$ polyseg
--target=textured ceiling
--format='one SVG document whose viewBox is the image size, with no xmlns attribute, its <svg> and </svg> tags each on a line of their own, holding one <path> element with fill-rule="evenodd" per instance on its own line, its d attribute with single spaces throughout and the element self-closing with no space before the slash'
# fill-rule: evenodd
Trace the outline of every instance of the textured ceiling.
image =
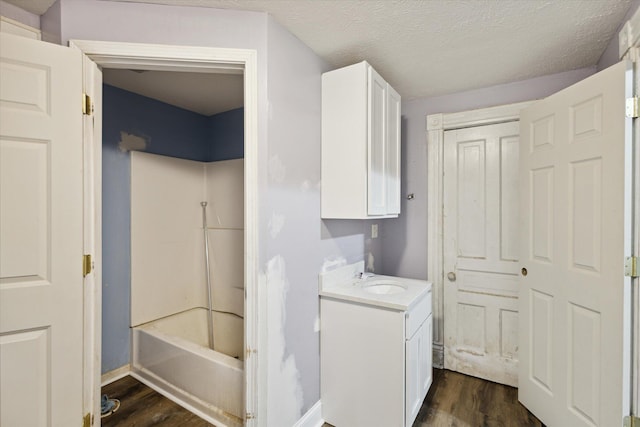
<svg viewBox="0 0 640 427">
<path fill-rule="evenodd" d="M 266 11 L 335 68 L 366 59 L 407 99 L 451 93 L 536 77 L 595 65 L 608 43 L 615 35 L 632 0 L 289 0 L 119 0 L 124 1 Z M 5 0 L 25 8 L 40 4 L 47 8 L 51 0 Z"/>
<path fill-rule="evenodd" d="M 525 79 L 595 65 L 621 23 L 630 5 L 629 0 L 320 0 L 121 0 L 130 1 L 266 11 L 335 68 L 367 59 L 406 99 L 451 93 Z"/>
</svg>

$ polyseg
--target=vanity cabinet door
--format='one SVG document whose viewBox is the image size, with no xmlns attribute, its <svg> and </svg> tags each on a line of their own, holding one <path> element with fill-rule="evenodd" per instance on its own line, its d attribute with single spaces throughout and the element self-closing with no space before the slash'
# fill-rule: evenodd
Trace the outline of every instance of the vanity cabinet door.
<svg viewBox="0 0 640 427">
<path fill-rule="evenodd" d="M 431 362 L 432 358 L 431 354 L 432 318 L 430 315 L 422 324 L 411 338 L 406 341 L 406 357 L 405 382 L 406 392 L 405 427 L 411 427 L 421 407 L 422 403 L 431 384 L 432 376 Z"/>
<path fill-rule="evenodd" d="M 423 326 L 423 330 L 422 331 L 424 339 L 422 341 L 423 348 L 421 352 L 421 362 L 420 381 L 421 395 L 420 404 L 424 400 L 431 385 L 433 380 L 432 359 L 432 340 L 433 342 L 432 333 L 433 329 L 432 322 L 432 314 L 426 320 Z"/>
</svg>

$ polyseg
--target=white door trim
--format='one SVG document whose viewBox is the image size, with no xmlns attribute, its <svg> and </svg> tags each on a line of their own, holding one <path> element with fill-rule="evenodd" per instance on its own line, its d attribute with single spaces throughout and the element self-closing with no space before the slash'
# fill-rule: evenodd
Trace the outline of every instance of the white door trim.
<svg viewBox="0 0 640 427">
<path fill-rule="evenodd" d="M 628 152 L 625 161 L 632 159 L 632 164 L 626 166 L 627 172 L 626 179 L 631 179 L 633 183 L 626 183 L 631 193 L 626 196 L 625 203 L 630 203 L 632 224 L 626 226 L 631 227 L 627 234 L 632 237 L 630 242 L 625 242 L 625 256 L 638 256 L 638 250 L 640 246 L 640 153 L 637 149 L 640 145 L 640 120 L 634 119 L 633 126 L 632 147 L 627 147 Z M 630 352 L 631 386 L 630 407 L 632 416 L 640 417 L 640 298 L 640 283 L 638 278 L 625 278 L 629 280 L 630 292 L 630 297 L 625 307 L 628 312 L 632 323 L 630 341 Z M 637 96 L 640 80 L 640 33 L 638 33 L 634 43 L 624 54 L 624 58 L 633 61 L 634 75 L 633 80 L 634 96 Z M 640 24 L 640 9 L 625 26 L 626 29 L 634 19 Z M 622 31 L 619 37 L 622 44 Z"/>
<path fill-rule="evenodd" d="M 444 332 L 443 269 L 443 205 L 444 131 L 482 125 L 494 124 L 518 120 L 520 111 L 533 103 L 533 101 L 523 102 L 481 109 L 453 113 L 428 115 L 426 119 L 427 137 L 427 249 L 428 257 L 427 261 L 428 275 L 427 279 L 433 283 L 433 318 L 434 322 L 433 339 L 433 365 L 437 367 L 444 367 Z"/>
<path fill-rule="evenodd" d="M 246 426 L 266 425 L 266 385 L 258 374 L 258 366 L 266 366 L 266 343 L 262 338 L 266 336 L 265 307 L 266 298 L 260 296 L 258 284 L 258 199 L 258 87 L 257 54 L 256 50 L 145 44 L 96 41 L 71 40 L 69 46 L 80 50 L 99 65 L 106 68 L 137 68 L 159 70 L 174 70 L 198 72 L 215 72 L 244 73 L 245 210 L 245 346 L 247 350 L 245 361 L 245 412 L 252 415 L 246 418 Z M 85 387 L 91 387 L 98 390 L 96 396 L 100 397 L 99 384 L 100 357 L 90 343 L 101 341 L 101 293 L 96 290 L 85 305 L 92 308 L 93 325 L 87 323 L 84 328 L 97 336 L 85 342 L 85 356 L 95 361 L 98 374 L 85 379 Z M 100 273 L 101 269 L 97 269 L 94 285 L 98 291 L 102 286 Z M 95 200 L 102 200 L 101 187 L 97 185 L 93 188 Z M 101 175 L 100 165 L 94 164 L 94 169 L 88 173 Z M 101 236 L 97 234 L 95 247 L 102 247 Z M 101 260 L 97 253 L 95 261 L 100 266 Z M 93 149 L 101 149 L 101 144 Z"/>
<path fill-rule="evenodd" d="M 640 316 L 639 312 L 640 304 L 640 284 L 638 278 L 632 278 L 631 283 L 631 312 L 632 318 L 631 355 L 631 414 L 640 418 Z M 634 62 L 634 96 L 638 96 L 638 92 L 640 77 L 639 67 L 640 55 L 640 7 L 624 25 L 618 34 L 619 50 L 619 58 L 626 58 Z M 640 127 L 639 120 L 635 119 L 633 126 L 633 144 L 636 149 L 633 161 L 634 186 L 633 201 L 633 211 L 632 215 L 634 223 L 633 230 L 633 250 L 630 255 L 637 256 L 640 245 L 640 198 L 640 158 L 637 148 L 640 144 Z"/>
</svg>

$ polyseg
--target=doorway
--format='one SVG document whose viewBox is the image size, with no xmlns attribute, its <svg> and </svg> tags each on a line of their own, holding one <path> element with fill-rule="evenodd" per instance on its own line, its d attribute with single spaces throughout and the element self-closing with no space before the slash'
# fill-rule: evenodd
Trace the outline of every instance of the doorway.
<svg viewBox="0 0 640 427">
<path fill-rule="evenodd" d="M 95 63 L 85 60 L 85 89 L 88 94 L 98 93 L 102 82 L 102 76 L 97 66 L 104 68 L 191 72 L 230 73 L 244 73 L 244 216 L 245 220 L 244 247 L 244 266 L 245 288 L 244 308 L 245 320 L 243 349 L 258 349 L 259 325 L 265 323 L 258 321 L 263 312 L 259 304 L 261 300 L 258 294 L 257 239 L 258 226 L 257 219 L 257 71 L 256 52 L 249 50 L 226 49 L 84 41 L 71 41 L 71 47 L 79 49 Z M 257 351 L 247 351 L 245 355 L 244 402 L 246 425 L 255 425 L 255 415 L 258 410 L 256 402 L 262 386 L 257 375 L 258 360 Z M 90 312 L 85 321 L 88 332 L 86 353 L 100 354 L 100 340 L 102 329 L 100 314 L 102 301 L 100 290 L 102 285 L 99 273 L 95 279 L 94 292 L 87 295 L 85 306 Z M 90 156 L 95 178 L 101 175 L 100 151 L 101 147 L 101 126 L 99 114 L 94 114 L 90 124 L 85 122 L 85 136 L 91 140 L 88 145 L 93 152 Z M 94 226 L 96 233 L 91 245 L 98 260 L 102 239 L 99 232 L 100 220 L 99 208 L 102 197 L 100 180 L 96 178 L 91 185 L 95 199 L 89 210 L 93 210 Z M 100 359 L 93 356 L 93 366 L 85 366 L 86 371 L 94 375 L 87 375 L 87 388 L 93 391 L 94 413 L 99 413 Z M 93 104 L 94 111 L 99 111 L 100 104 Z"/>
<path fill-rule="evenodd" d="M 518 181 L 519 121 L 470 127 L 444 131 L 444 182 L 443 186 L 444 232 L 444 328 L 445 368 L 491 381 L 516 387 L 518 374 L 518 202 Z"/>
</svg>

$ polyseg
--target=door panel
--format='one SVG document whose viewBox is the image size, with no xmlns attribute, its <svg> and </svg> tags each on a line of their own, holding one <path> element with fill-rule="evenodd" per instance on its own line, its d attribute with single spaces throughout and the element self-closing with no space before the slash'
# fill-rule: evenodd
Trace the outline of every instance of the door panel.
<svg viewBox="0 0 640 427">
<path fill-rule="evenodd" d="M 386 98 L 387 84 L 370 66 L 368 69 L 369 76 L 368 81 L 368 94 L 370 98 L 368 116 L 368 120 L 370 132 L 368 138 L 368 215 L 382 215 L 387 213 L 386 200 L 387 202 L 386 189 L 387 184 L 385 174 L 385 155 L 386 127 L 385 123 L 386 117 Z"/>
<path fill-rule="evenodd" d="M 628 369 L 625 365 L 624 349 L 628 326 L 624 320 L 625 285 L 623 276 L 624 246 L 625 142 L 630 136 L 630 122 L 625 116 L 625 98 L 631 94 L 627 85 L 629 63 L 622 62 L 527 108 L 521 113 L 521 132 L 520 177 L 522 192 L 520 200 L 522 265 L 528 272 L 520 278 L 520 345 L 519 400 L 546 424 L 554 426 L 621 426 L 623 414 L 628 410 Z"/>
<path fill-rule="evenodd" d="M 81 54 L 71 49 L 1 33 L 0 38 L 0 351 L 1 425 L 58 426 L 80 425 L 82 420 L 83 318 L 83 279 L 82 275 L 83 223 L 82 191 L 83 187 L 81 100 L 82 69 Z"/>
<path fill-rule="evenodd" d="M 399 214 L 401 208 L 400 204 L 401 180 L 401 161 L 400 157 L 401 147 L 401 96 L 387 83 L 386 88 L 388 97 L 387 108 L 387 118 L 386 122 L 387 128 L 386 160 L 386 208 L 387 214 Z"/>
<path fill-rule="evenodd" d="M 517 121 L 494 125 L 482 126 L 445 132 L 444 189 L 444 222 L 445 320 L 445 368 L 511 385 L 517 385 L 518 335 L 518 315 L 517 298 L 519 202 L 518 170 L 519 128 Z"/>
</svg>

